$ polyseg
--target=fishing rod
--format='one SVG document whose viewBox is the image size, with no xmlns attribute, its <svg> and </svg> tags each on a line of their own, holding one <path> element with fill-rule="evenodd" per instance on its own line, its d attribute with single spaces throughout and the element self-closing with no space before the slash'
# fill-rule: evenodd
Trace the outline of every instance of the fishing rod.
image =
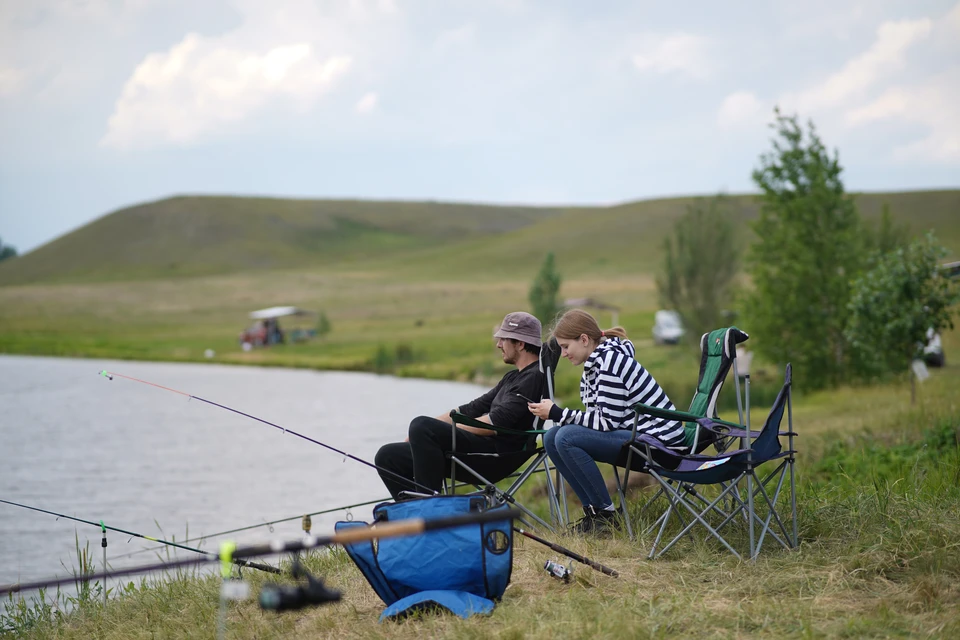
<svg viewBox="0 0 960 640">
<path fill-rule="evenodd" d="M 324 510 L 296 516 L 256 524 L 187 539 L 181 542 L 186 543 L 200 541 L 249 530 L 265 526 L 272 526 L 277 524 L 319 515 L 323 515 L 339 511 L 352 509 L 357 507 L 389 501 L 389 498 L 383 498 Z M 138 554 L 157 550 L 162 547 L 155 547 L 134 551 L 129 553 L 116 556 L 118 558 L 127 557 Z"/>
<path fill-rule="evenodd" d="M 215 402 L 181 391 L 147 381 L 117 373 L 102 370 L 100 375 L 112 381 L 114 377 L 117 377 L 145 384 L 192 398 L 254 420 L 291 434 L 318 445 L 372 468 L 389 474 L 409 485 L 425 490 L 429 495 L 437 495 L 437 492 L 411 479 L 352 455 L 319 441 L 263 419 L 219 403 Z M 514 527 L 514 530 L 570 558 L 588 565 L 597 570 L 614 577 L 619 576 L 617 572 L 561 546 Z"/>
<path fill-rule="evenodd" d="M 110 526 L 104 524 L 102 520 L 98 523 L 47 510 L 6 500 L 0 498 L 0 502 L 10 505 L 48 514 L 58 517 L 90 525 L 101 529 L 104 534 L 102 546 L 106 546 L 106 529 L 127 535 L 151 541 L 208 556 L 217 556 L 213 553 L 181 544 Z M 234 564 L 276 574 L 282 574 L 282 570 L 269 565 L 258 563 L 253 563 L 243 560 L 235 560 Z"/>
<path fill-rule="evenodd" d="M 596 570 L 613 577 L 619 577 L 619 572 L 577 553 L 544 539 L 521 528 L 514 526 L 513 530 L 546 546 L 555 551 L 563 554 Z"/>
<path fill-rule="evenodd" d="M 319 547 L 350 544 L 379 539 L 422 534 L 431 531 L 468 525 L 517 519 L 523 514 L 519 509 L 509 508 L 505 510 L 491 510 L 433 519 L 414 518 L 380 523 L 363 527 L 353 527 L 335 534 L 321 537 L 307 536 L 298 540 L 286 541 L 275 541 L 242 547 L 224 542 L 218 554 L 207 554 L 203 557 L 177 560 L 84 575 L 79 580 L 100 580 L 161 570 L 165 570 L 219 561 L 228 565 L 247 558 L 303 551 Z M 46 588 L 77 581 L 77 577 L 61 578 L 56 577 L 35 582 L 0 585 L 0 596 L 10 593 Z"/>
<path fill-rule="evenodd" d="M 336 453 L 372 468 L 380 472 L 384 472 L 416 488 L 425 490 L 432 495 L 436 496 L 437 492 L 402 475 L 374 464 L 315 439 L 266 420 L 219 403 L 185 392 L 144 380 L 109 371 L 103 370 L 98 374 L 112 381 L 116 377 L 134 381 L 182 395 L 240 415 L 262 423 L 310 442 L 321 446 Z"/>
</svg>

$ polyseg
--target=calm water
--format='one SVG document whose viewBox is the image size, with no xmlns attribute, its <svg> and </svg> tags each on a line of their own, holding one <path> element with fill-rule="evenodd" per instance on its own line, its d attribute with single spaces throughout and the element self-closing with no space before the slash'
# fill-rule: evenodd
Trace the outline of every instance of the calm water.
<svg viewBox="0 0 960 640">
<path fill-rule="evenodd" d="M 485 389 L 462 383 L 401 379 L 367 374 L 202 365 L 0 356 L 0 498 L 160 538 L 181 540 L 291 516 L 388 497 L 375 470 L 316 445 L 250 419 L 171 392 L 119 378 L 109 381 L 97 373 L 104 369 L 176 389 L 249 413 L 370 461 L 381 443 L 404 438 L 409 419 L 418 414 L 437 415 L 475 397 Z M 0 503 L 0 584 L 64 575 L 75 566 L 74 535 L 89 545 L 99 571 L 102 556 L 99 528 Z M 157 545 L 108 531 L 108 562 L 114 567 L 156 562 L 155 553 L 132 553 Z M 302 536 L 299 520 L 228 536 L 239 543 Z M 347 516 L 343 511 L 313 518 L 313 533 L 332 533 L 332 523 Z M 372 505 L 353 509 L 354 518 L 369 521 Z M 205 542 L 202 548 L 216 551 L 220 538 Z M 176 557 L 194 556 L 182 550 Z"/>
</svg>

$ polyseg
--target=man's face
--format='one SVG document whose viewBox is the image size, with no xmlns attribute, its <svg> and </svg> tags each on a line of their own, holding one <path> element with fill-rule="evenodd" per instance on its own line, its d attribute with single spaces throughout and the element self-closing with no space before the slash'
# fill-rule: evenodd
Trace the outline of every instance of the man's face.
<svg viewBox="0 0 960 640">
<path fill-rule="evenodd" d="M 517 361 L 523 349 L 523 343 L 512 339 L 504 338 L 498 338 L 497 343 L 497 348 L 501 350 L 503 361 L 507 364 L 516 364 Z"/>
</svg>

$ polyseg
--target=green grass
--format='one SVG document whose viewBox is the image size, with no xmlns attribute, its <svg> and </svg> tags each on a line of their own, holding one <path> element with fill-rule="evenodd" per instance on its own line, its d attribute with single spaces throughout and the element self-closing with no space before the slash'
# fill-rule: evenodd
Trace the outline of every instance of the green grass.
<svg viewBox="0 0 960 640">
<path fill-rule="evenodd" d="M 341 550 L 310 555 L 309 569 L 345 595 L 341 603 L 294 613 L 272 614 L 258 610 L 255 600 L 229 605 L 227 638 L 347 637 L 366 638 L 575 638 L 770 637 L 825 638 L 956 637 L 960 630 L 960 410 L 956 393 L 960 367 L 934 372 L 915 406 L 903 402 L 910 390 L 900 383 L 869 390 L 896 399 L 896 404 L 867 404 L 854 416 L 842 410 L 857 401 L 861 390 L 843 389 L 819 393 L 813 402 L 797 402 L 795 420 L 799 436 L 798 487 L 801 547 L 792 553 L 767 546 L 757 562 L 738 562 L 713 542 L 684 540 L 662 560 L 645 560 L 651 536 L 632 542 L 621 535 L 609 541 L 553 535 L 556 542 L 621 571 L 620 579 L 610 578 L 575 564 L 575 581 L 568 585 L 549 577 L 542 569 L 543 562 L 558 555 L 528 539 L 517 538 L 512 582 L 493 615 L 463 621 L 450 616 L 427 616 L 398 623 L 377 623 L 382 604 Z M 71 614 L 50 621 L 20 614 L 15 638 L 214 638 L 218 604 L 218 579 L 188 573 L 175 574 L 160 584 L 132 583 L 105 607 L 94 595 L 78 603 Z M 254 595 L 271 576 L 245 570 Z M 651 494 L 640 491 L 630 498 L 636 510 Z"/>
</svg>

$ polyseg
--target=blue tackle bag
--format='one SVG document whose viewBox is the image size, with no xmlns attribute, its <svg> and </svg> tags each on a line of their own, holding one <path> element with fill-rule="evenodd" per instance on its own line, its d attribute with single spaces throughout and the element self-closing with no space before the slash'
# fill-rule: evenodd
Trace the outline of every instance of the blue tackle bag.
<svg viewBox="0 0 960 640">
<path fill-rule="evenodd" d="M 440 607 L 465 618 L 477 613 L 489 613 L 508 585 L 512 568 L 513 537 L 511 519 L 430 531 L 417 535 L 387 538 L 343 545 L 377 594 L 388 606 L 381 616 L 381 620 L 400 617 L 425 608 Z M 471 512 L 509 509 L 505 504 L 489 508 L 485 496 L 438 496 L 395 503 L 382 503 L 374 508 L 374 523 L 419 518 L 426 520 L 456 516 Z M 338 533 L 367 523 L 340 521 L 334 527 Z"/>
</svg>

